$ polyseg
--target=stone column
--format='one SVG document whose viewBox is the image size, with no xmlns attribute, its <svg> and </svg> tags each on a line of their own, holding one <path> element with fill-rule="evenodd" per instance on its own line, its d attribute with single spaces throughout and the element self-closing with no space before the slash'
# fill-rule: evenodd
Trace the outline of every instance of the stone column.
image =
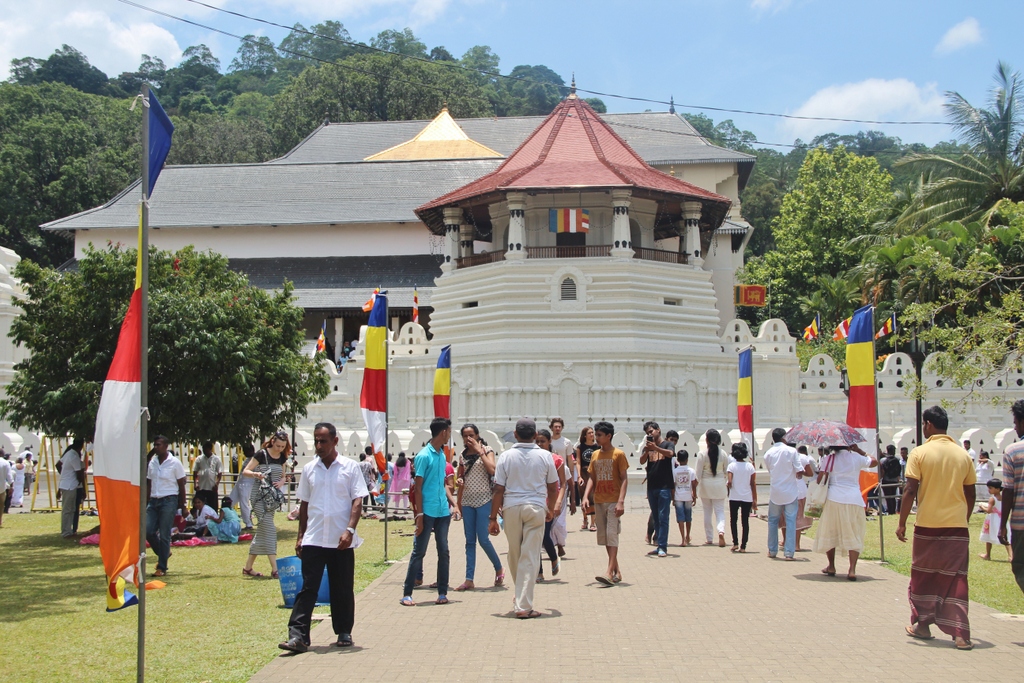
<svg viewBox="0 0 1024 683">
<path fill-rule="evenodd" d="M 446 273 L 456 268 L 456 260 L 459 256 L 459 240 L 460 228 L 462 221 L 462 209 L 457 207 L 449 207 L 444 209 L 445 259 L 441 266 L 441 270 Z"/>
<path fill-rule="evenodd" d="M 690 265 L 701 267 L 703 263 L 701 248 L 699 224 L 702 207 L 700 202 L 683 202 L 684 234 L 685 251 L 688 255 Z"/>
<path fill-rule="evenodd" d="M 629 219 L 629 213 L 631 190 L 612 190 L 613 220 L 613 241 L 611 251 L 611 256 L 619 258 L 632 258 L 634 254 L 631 242 Z"/>
<path fill-rule="evenodd" d="M 474 252 L 474 229 L 473 225 L 462 223 L 459 231 L 460 240 L 459 249 L 460 257 L 465 257 L 472 256 Z"/>
<path fill-rule="evenodd" d="M 505 256 L 505 260 L 521 260 L 526 258 L 526 234 L 525 217 L 526 195 L 521 193 L 508 193 L 506 197 L 509 213 L 508 246 Z"/>
</svg>

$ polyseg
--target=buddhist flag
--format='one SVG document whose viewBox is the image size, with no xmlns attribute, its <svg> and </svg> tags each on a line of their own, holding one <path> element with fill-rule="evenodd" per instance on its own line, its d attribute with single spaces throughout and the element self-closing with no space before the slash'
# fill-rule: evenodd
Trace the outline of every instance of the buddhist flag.
<svg viewBox="0 0 1024 683">
<path fill-rule="evenodd" d="M 378 289 L 374 291 L 373 304 L 365 336 L 364 345 L 365 362 L 360 404 L 377 467 L 384 480 L 388 479 L 385 456 L 387 433 L 387 356 L 388 352 L 387 303 L 387 295 Z"/>
<path fill-rule="evenodd" d="M 434 378 L 434 397 L 433 395 L 435 417 L 450 419 L 451 369 L 451 345 L 446 345 L 442 349 L 438 360 Z"/>
<path fill-rule="evenodd" d="M 589 230 L 589 211 L 584 209 L 549 209 L 549 231 L 553 233 L 587 233 Z"/>
<path fill-rule="evenodd" d="M 379 287 L 374 289 L 369 300 L 363 305 L 362 310 L 365 312 L 372 312 L 376 298 L 380 291 Z"/>
<path fill-rule="evenodd" d="M 832 339 L 835 341 L 840 341 L 848 338 L 851 322 L 851 318 L 847 318 L 838 325 L 834 331 Z"/>
<path fill-rule="evenodd" d="M 895 332 L 897 328 L 896 321 L 896 316 L 895 312 L 888 317 L 880 330 L 875 334 L 875 339 L 880 339 Z"/>
<path fill-rule="evenodd" d="M 107 611 L 115 611 L 137 603 L 137 596 L 128 590 L 130 584 L 138 588 L 139 539 L 141 374 L 141 307 L 142 303 L 141 230 L 140 224 L 139 249 L 134 290 L 120 330 L 117 347 L 103 387 L 96 420 L 93 469 L 98 511 L 102 530 L 100 537 L 100 551 L 107 579 Z"/>
<path fill-rule="evenodd" d="M 742 440 L 747 446 L 752 461 L 754 453 L 753 426 L 752 395 L 752 348 L 747 348 L 739 353 L 739 365 L 738 398 L 737 404 L 738 410 L 738 422 Z"/>
<path fill-rule="evenodd" d="M 869 305 L 857 310 L 851 318 L 847 340 L 847 351 L 846 355 L 849 392 L 847 423 L 859 431 L 864 437 L 864 442 L 869 443 L 868 453 L 877 453 L 877 417 L 875 371 L 873 306 Z"/>
<path fill-rule="evenodd" d="M 325 337 L 326 327 L 326 319 L 322 325 L 319 336 L 317 341 L 316 350 L 318 352 L 326 352 L 326 341 Z"/>
<path fill-rule="evenodd" d="M 818 338 L 820 333 L 821 324 L 820 323 L 820 314 L 816 314 L 814 319 L 809 326 L 806 327 L 803 334 L 803 340 L 808 342 Z"/>
<path fill-rule="evenodd" d="M 413 299 L 413 322 L 419 324 L 419 310 L 418 289 L 414 286 Z"/>
</svg>

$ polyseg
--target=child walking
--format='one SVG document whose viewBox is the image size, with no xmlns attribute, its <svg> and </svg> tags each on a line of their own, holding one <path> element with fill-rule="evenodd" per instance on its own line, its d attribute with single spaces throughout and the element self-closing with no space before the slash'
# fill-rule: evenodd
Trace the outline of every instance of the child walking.
<svg viewBox="0 0 1024 683">
<path fill-rule="evenodd" d="M 619 583 L 622 579 L 617 559 L 618 541 L 628 483 L 627 477 L 628 462 L 624 452 L 611 444 L 615 426 L 605 420 L 594 424 L 595 436 L 601 450 L 594 451 L 589 468 L 589 476 L 583 498 L 584 506 L 588 504 L 590 493 L 594 494 L 594 512 L 596 516 L 598 545 L 605 545 L 608 558 L 608 566 L 606 574 L 595 577 L 598 582 L 608 586 Z"/>
<path fill-rule="evenodd" d="M 676 513 L 676 520 L 678 524 L 681 536 L 681 547 L 690 546 L 690 535 L 692 519 L 692 507 L 694 495 L 696 473 L 688 464 L 688 453 L 685 449 L 677 452 L 676 458 L 677 463 L 673 470 L 674 485 L 673 494 L 673 502 Z"/>
<path fill-rule="evenodd" d="M 979 504 L 980 511 L 985 512 L 986 516 L 983 522 L 980 536 L 980 540 L 986 544 L 986 551 L 979 556 L 985 560 L 991 560 L 992 544 L 1000 544 L 997 537 L 1000 523 L 1001 507 L 1002 481 L 997 478 L 991 478 L 986 483 L 990 496 L 988 502 Z M 1012 547 L 1008 545 L 1007 550 L 1010 562 L 1013 561 Z"/>
</svg>

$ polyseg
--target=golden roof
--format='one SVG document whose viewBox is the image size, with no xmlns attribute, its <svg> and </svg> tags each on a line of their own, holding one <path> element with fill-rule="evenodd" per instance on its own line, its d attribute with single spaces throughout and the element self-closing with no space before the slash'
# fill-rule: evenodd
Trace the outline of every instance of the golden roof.
<svg viewBox="0 0 1024 683">
<path fill-rule="evenodd" d="M 445 107 L 437 117 L 412 139 L 400 144 L 365 158 L 365 161 L 388 160 L 419 160 L 494 157 L 501 158 L 503 155 L 469 138 L 448 112 Z"/>
</svg>

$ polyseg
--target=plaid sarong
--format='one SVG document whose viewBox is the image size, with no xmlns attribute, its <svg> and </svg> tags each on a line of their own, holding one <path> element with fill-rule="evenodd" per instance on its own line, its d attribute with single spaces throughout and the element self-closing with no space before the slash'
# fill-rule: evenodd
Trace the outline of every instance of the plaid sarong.
<svg viewBox="0 0 1024 683">
<path fill-rule="evenodd" d="M 914 532 L 909 593 L 911 608 L 911 623 L 925 626 L 934 624 L 943 632 L 955 638 L 959 637 L 970 640 L 968 613 L 968 574 L 970 538 L 968 528 L 932 528 L 916 527 Z"/>
</svg>

